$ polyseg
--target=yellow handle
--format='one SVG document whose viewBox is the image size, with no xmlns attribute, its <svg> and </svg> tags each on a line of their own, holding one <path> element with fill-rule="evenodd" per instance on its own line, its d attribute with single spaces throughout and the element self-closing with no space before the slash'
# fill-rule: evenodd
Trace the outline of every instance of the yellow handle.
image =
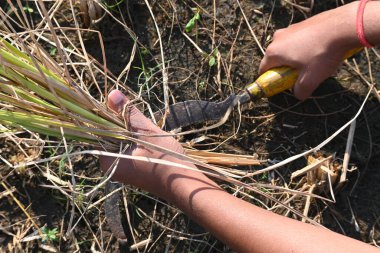
<svg viewBox="0 0 380 253">
<path fill-rule="evenodd" d="M 273 68 L 269 70 L 264 73 L 254 82 L 246 86 L 245 89 L 248 91 L 252 98 L 257 99 L 263 97 L 270 97 L 277 94 L 289 89 L 293 87 L 298 78 L 299 73 L 296 70 L 289 67 L 284 66 L 280 67 Z M 356 53 L 362 50 L 362 48 L 356 48 L 346 53 L 344 60 L 350 57 Z"/>
</svg>

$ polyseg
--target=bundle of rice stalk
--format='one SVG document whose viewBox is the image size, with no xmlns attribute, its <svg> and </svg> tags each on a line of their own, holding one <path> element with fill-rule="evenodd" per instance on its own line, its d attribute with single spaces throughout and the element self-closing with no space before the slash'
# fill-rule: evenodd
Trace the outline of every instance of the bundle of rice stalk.
<svg viewBox="0 0 380 253">
<path fill-rule="evenodd" d="M 118 148 L 121 141 L 127 140 L 128 132 L 124 126 L 124 122 L 114 115 L 101 103 L 95 99 L 87 92 L 65 78 L 61 70 L 49 62 L 46 52 L 40 49 L 32 55 L 24 47 L 24 53 L 6 40 L 1 38 L 0 43 L 0 99 L 3 103 L 0 113 L 0 123 L 7 126 L 22 128 L 34 132 L 57 137 L 63 136 L 67 139 L 79 141 L 105 147 L 112 150 Z"/>
<path fill-rule="evenodd" d="M 127 130 L 125 122 L 107 109 L 105 105 L 94 98 L 84 89 L 68 78 L 65 78 L 65 73 L 59 65 L 49 57 L 46 51 L 35 45 L 33 55 L 25 43 L 21 43 L 16 40 L 11 43 L 0 37 L 0 101 L 4 104 L 0 110 L 0 124 L 7 126 L 25 129 L 37 133 L 94 145 L 112 151 L 120 150 L 121 142 L 133 141 L 142 142 L 135 138 L 136 133 L 132 133 Z M 220 154 L 216 154 L 210 157 L 210 153 L 196 153 L 186 150 L 188 155 L 185 159 L 204 167 L 213 168 L 204 163 L 211 163 L 229 166 L 238 164 L 242 165 L 241 157 L 230 155 L 228 159 L 235 159 L 233 164 L 220 158 Z M 148 143 L 142 143 L 154 149 L 160 149 L 164 152 L 184 158 L 184 156 Z M 258 160 L 245 157 L 243 164 L 258 165 Z M 15 45 L 22 46 L 23 50 L 18 49 Z"/>
<path fill-rule="evenodd" d="M 143 141 L 136 138 L 137 134 L 129 132 L 124 121 L 113 113 L 102 103 L 93 98 L 89 92 L 71 79 L 69 71 L 50 58 L 48 53 L 30 36 L 29 40 L 21 37 L 11 28 L 14 33 L 5 39 L 0 37 L 0 124 L 12 128 L 21 128 L 33 132 L 94 145 L 110 151 L 119 151 L 122 143 L 137 142 L 152 149 L 155 149 L 199 165 L 198 169 L 209 176 L 247 189 L 281 205 L 275 198 L 261 190 L 265 186 L 254 183 L 247 184 L 240 180 L 246 174 L 207 164 L 211 163 L 228 166 L 243 165 L 256 165 L 260 162 L 250 156 L 225 155 L 208 152 L 199 152 L 187 150 L 187 155 L 179 154 L 175 152 Z M 167 164 L 171 162 L 145 158 L 145 161 Z M 270 188 L 281 191 L 292 191 L 281 187 L 267 185 Z M 302 217 L 300 213 L 285 204 L 284 207 Z M 114 154 L 120 158 L 132 158 L 121 154 Z M 194 169 L 187 166 L 176 164 L 176 166 L 190 169 Z M 54 45 L 61 51 L 60 43 Z M 48 159 L 57 159 L 57 155 Z M 43 158 L 38 162 L 45 162 Z M 63 54 L 59 56 L 63 58 Z M 30 164 L 22 164 L 26 166 Z"/>
</svg>

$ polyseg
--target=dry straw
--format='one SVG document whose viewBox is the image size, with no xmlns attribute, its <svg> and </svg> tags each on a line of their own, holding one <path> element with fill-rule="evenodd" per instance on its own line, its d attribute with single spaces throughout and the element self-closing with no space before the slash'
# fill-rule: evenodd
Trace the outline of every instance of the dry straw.
<svg viewBox="0 0 380 253">
<path fill-rule="evenodd" d="M 37 29 L 33 31 L 26 28 L 26 32 L 17 33 L 8 22 L 4 31 L 1 26 L 0 51 L 0 123 L 10 129 L 19 129 L 72 141 L 78 144 L 90 144 L 113 152 L 121 150 L 122 145 L 134 142 L 196 164 L 203 173 L 233 185 L 240 193 L 243 188 L 251 195 L 259 194 L 269 201 L 277 204 L 285 209 L 303 217 L 302 213 L 293 209 L 290 205 L 281 203 L 273 193 L 278 192 L 288 196 L 311 196 L 317 198 L 318 196 L 304 192 L 278 186 L 274 184 L 259 184 L 253 177 L 247 178 L 246 171 L 214 166 L 209 164 L 215 164 L 228 167 L 239 165 L 259 165 L 261 162 L 251 156 L 218 153 L 187 149 L 186 156 L 143 141 L 138 138 L 138 134 L 129 132 L 123 119 L 112 112 L 105 106 L 104 99 L 100 101 L 94 98 L 90 93 L 91 88 L 83 85 L 82 72 L 88 72 L 95 84 L 99 73 L 106 84 L 104 88 L 95 87 L 103 99 L 108 91 L 107 81 L 113 87 L 117 86 L 122 87 L 107 70 L 105 56 L 103 60 L 104 65 L 97 64 L 86 52 L 81 36 L 80 28 L 72 29 L 72 33 L 78 35 L 81 46 L 77 48 L 72 45 L 66 33 L 68 29 L 54 27 L 41 1 L 38 2 L 46 22 L 45 28 Z M 114 156 L 119 158 L 138 159 L 159 163 L 170 164 L 166 161 L 154 161 L 146 157 L 131 157 L 121 154 L 112 154 L 100 151 L 82 151 L 78 153 L 59 155 L 24 164 L 19 166 L 33 165 L 69 156 L 89 154 Z M 57 63 L 44 49 L 43 44 L 56 47 L 57 51 L 56 59 L 61 59 L 62 63 Z M 69 56 L 75 56 L 79 61 L 74 63 Z M 0 12 L 2 20 L 7 20 L 6 14 Z M 64 2 L 57 0 L 56 6 Z M 306 219 L 310 222 L 316 224 L 312 219 Z M 78 70 L 77 65 L 83 68 Z M 67 45 L 75 48 L 70 49 Z"/>
<path fill-rule="evenodd" d="M 25 46 L 23 51 L 16 47 L 17 41 L 8 42 L 4 39 L 0 39 L 0 81 L 0 98 L 3 103 L 3 107 L 0 111 L 0 123 L 6 126 L 26 129 L 33 132 L 56 137 L 63 137 L 68 140 L 77 141 L 99 146 L 112 150 L 118 150 L 122 142 L 133 141 L 176 157 L 187 160 L 200 166 L 201 171 L 205 174 L 264 195 L 276 202 L 274 198 L 255 188 L 253 184 L 248 185 L 234 178 L 240 178 L 242 174 L 238 171 L 221 168 L 206 164 L 211 163 L 227 166 L 236 165 L 257 165 L 261 163 L 249 156 L 232 155 L 194 150 L 187 150 L 188 156 L 171 151 L 135 138 L 136 133 L 132 133 L 127 130 L 123 121 L 107 109 L 105 105 L 92 97 L 87 91 L 65 79 L 61 72 L 58 64 L 53 68 L 47 68 L 45 64 L 48 57 L 46 52 L 39 48 L 38 54 L 32 54 L 32 49 Z M 144 159 L 153 162 L 167 164 L 167 161 L 157 161 L 152 159 L 140 157 L 127 157 L 131 159 Z M 279 190 L 291 191 L 291 190 L 267 185 L 267 187 Z M 114 154 L 115 157 L 126 158 L 121 154 Z M 98 154 L 111 155 L 105 152 L 92 152 Z"/>
</svg>

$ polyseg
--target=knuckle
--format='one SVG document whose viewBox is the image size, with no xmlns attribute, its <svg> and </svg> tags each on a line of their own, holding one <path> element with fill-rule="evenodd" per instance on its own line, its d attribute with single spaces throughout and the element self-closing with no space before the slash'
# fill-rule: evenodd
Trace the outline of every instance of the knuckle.
<svg viewBox="0 0 380 253">
<path fill-rule="evenodd" d="M 267 58 L 271 58 L 276 57 L 277 53 L 277 51 L 274 45 L 272 43 L 266 50 L 265 55 Z"/>
<path fill-rule="evenodd" d="M 273 35 L 273 40 L 275 40 L 279 38 L 284 33 L 285 29 L 286 28 L 281 28 L 283 29 L 278 29 Z"/>
</svg>

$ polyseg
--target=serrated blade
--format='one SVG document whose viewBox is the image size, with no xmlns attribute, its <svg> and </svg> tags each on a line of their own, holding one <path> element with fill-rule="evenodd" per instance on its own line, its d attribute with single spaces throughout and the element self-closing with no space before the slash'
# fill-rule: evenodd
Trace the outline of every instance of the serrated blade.
<svg viewBox="0 0 380 253">
<path fill-rule="evenodd" d="M 250 100 L 249 95 L 244 93 L 239 95 L 233 94 L 223 101 L 218 103 L 214 102 L 198 100 L 190 100 L 182 102 L 177 103 L 169 106 L 169 113 L 166 118 L 164 126 L 164 130 L 169 131 L 177 128 L 184 127 L 194 124 L 211 121 L 216 121 L 221 119 L 225 114 L 229 108 L 235 106 L 238 102 L 245 103 Z M 163 110 L 155 113 L 155 118 L 158 122 L 162 119 L 164 111 Z"/>
</svg>

